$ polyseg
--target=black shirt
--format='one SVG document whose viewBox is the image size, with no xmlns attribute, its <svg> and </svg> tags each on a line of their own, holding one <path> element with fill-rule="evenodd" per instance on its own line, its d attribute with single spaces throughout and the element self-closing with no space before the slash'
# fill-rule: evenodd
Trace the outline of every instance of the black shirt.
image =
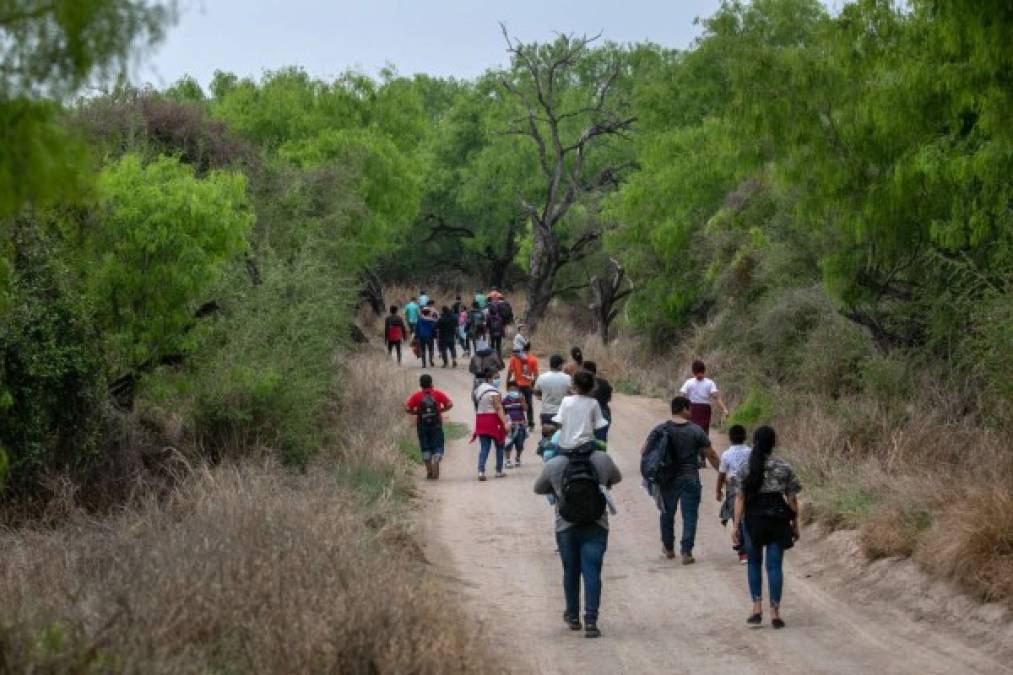
<svg viewBox="0 0 1013 675">
<path fill-rule="evenodd" d="M 592 391 L 591 396 L 597 400 L 599 404 L 603 414 L 607 420 L 611 421 L 609 404 L 613 393 L 613 389 L 609 382 L 604 378 L 596 376 L 594 389 Z"/>
</svg>

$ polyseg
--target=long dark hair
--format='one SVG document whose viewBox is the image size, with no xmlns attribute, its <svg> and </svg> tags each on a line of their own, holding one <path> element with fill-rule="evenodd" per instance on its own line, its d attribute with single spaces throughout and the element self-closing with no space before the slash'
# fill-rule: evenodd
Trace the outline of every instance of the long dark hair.
<svg viewBox="0 0 1013 675">
<path fill-rule="evenodd" d="M 769 458 L 776 444 L 776 435 L 774 429 L 769 426 L 761 426 L 755 430 L 753 437 L 753 444 L 749 460 L 748 473 L 742 483 L 744 494 L 748 497 L 758 494 L 763 484 L 767 459 Z"/>
</svg>

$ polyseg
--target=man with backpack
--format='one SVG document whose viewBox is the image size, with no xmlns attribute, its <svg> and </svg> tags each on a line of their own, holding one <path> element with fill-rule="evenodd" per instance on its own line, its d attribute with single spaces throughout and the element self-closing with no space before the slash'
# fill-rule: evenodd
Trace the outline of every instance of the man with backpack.
<svg viewBox="0 0 1013 675">
<path fill-rule="evenodd" d="M 421 310 L 420 305 L 415 300 L 414 295 L 404 307 L 405 318 L 408 324 L 409 330 L 409 336 L 414 337 Z"/>
<path fill-rule="evenodd" d="M 434 359 L 438 317 L 432 304 L 422 308 L 416 327 L 415 339 L 418 341 L 423 369 L 427 364 L 427 355 L 429 367 L 435 367 Z"/>
<path fill-rule="evenodd" d="M 690 399 L 678 395 L 670 401 L 673 419 L 658 425 L 650 433 L 641 451 L 641 472 L 660 510 L 660 530 L 664 556 L 669 559 L 674 559 L 674 519 L 678 505 L 682 508 L 683 531 L 680 543 L 682 565 L 694 564 L 693 552 L 702 488 L 699 472 L 699 457 L 703 454 L 716 470 L 719 465 L 719 459 L 706 433 L 690 421 Z"/>
<path fill-rule="evenodd" d="M 498 354 L 502 355 L 502 345 L 506 329 L 506 325 L 502 316 L 500 315 L 497 302 L 489 305 L 487 312 L 486 323 L 491 347 Z"/>
<path fill-rule="evenodd" d="M 563 585 L 565 600 L 564 622 L 571 630 L 580 631 L 580 585 L 583 576 L 585 596 L 583 629 L 587 638 L 598 638 L 601 634 L 597 625 L 601 593 L 601 572 L 608 539 L 608 517 L 605 490 L 621 481 L 621 474 L 611 457 L 597 449 L 593 432 L 606 424 L 597 402 L 590 394 L 594 386 L 594 377 L 582 371 L 574 379 L 575 395 L 565 397 L 555 418 L 560 427 L 559 454 L 546 462 L 534 485 L 535 494 L 555 496 L 556 518 L 556 540 L 563 568 Z"/>
<path fill-rule="evenodd" d="M 485 334 L 486 330 L 486 314 L 484 309 L 480 307 L 477 301 L 473 303 L 468 315 L 467 331 L 473 352 L 477 351 L 477 346 L 476 342 L 478 337 Z"/>
<path fill-rule="evenodd" d="M 451 399 L 443 392 L 434 388 L 431 374 L 424 374 L 419 378 L 420 389 L 407 399 L 404 406 L 407 413 L 415 417 L 420 448 L 421 457 L 427 469 L 427 479 L 434 480 L 439 479 L 439 466 L 444 453 L 443 415 L 453 407 Z"/>
<path fill-rule="evenodd" d="M 391 305 L 389 314 L 385 321 L 384 334 L 386 343 L 388 350 L 388 359 L 392 351 L 396 351 L 398 364 L 402 362 L 402 345 L 407 331 L 404 323 L 402 319 L 398 314 L 398 309 L 396 305 Z"/>
</svg>

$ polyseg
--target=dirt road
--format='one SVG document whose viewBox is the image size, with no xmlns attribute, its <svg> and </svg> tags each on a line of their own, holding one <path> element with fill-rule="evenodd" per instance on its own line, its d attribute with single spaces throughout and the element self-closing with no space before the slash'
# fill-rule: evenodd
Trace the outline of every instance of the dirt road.
<svg viewBox="0 0 1013 675">
<path fill-rule="evenodd" d="M 787 554 L 783 611 L 788 629 L 746 628 L 749 604 L 744 571 L 731 551 L 727 532 L 720 525 L 714 491 L 715 471 L 706 471 L 694 566 L 684 566 L 661 557 L 656 508 L 639 485 L 639 447 L 651 428 L 668 417 L 663 401 L 620 395 L 614 402 L 610 450 L 625 478 L 612 492 L 620 513 L 612 518 L 600 620 L 603 638 L 591 641 L 561 625 L 561 566 L 554 551 L 553 514 L 543 497 L 532 494 L 532 483 L 541 466 L 530 439 L 523 468 L 508 470 L 506 478 L 494 479 L 491 457 L 488 482 L 476 482 L 477 445 L 464 440 L 449 443 L 440 482 L 419 481 L 425 502 L 420 533 L 427 556 L 452 588 L 460 589 L 472 614 L 484 623 L 495 659 L 489 672 L 613 674 L 618 673 L 900 673 L 937 674 L 1013 672 L 932 624 L 830 593 L 799 575 L 794 558 L 806 542 Z M 449 419 L 471 425 L 470 376 L 462 369 L 448 371 L 433 369 L 436 382 L 457 404 Z"/>
</svg>

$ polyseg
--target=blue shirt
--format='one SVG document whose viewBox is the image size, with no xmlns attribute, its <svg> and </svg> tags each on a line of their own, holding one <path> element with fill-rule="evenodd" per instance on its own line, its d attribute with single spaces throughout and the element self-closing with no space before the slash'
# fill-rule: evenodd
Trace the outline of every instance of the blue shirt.
<svg viewBox="0 0 1013 675">
<path fill-rule="evenodd" d="M 420 311 L 420 306 L 414 302 L 409 302 L 404 309 L 406 320 L 411 324 L 415 324 L 418 322 Z"/>
</svg>

